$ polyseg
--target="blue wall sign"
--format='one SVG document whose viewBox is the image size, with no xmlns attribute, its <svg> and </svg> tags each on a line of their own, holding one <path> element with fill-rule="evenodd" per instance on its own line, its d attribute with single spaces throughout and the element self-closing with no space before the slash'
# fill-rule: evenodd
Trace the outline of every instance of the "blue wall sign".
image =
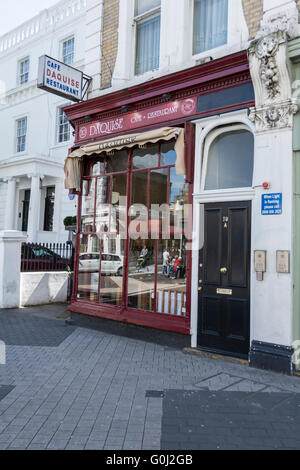
<svg viewBox="0 0 300 470">
<path fill-rule="evenodd" d="M 263 194 L 262 197 L 262 215 L 278 215 L 282 214 L 282 193 L 276 193 L 274 194 Z"/>
</svg>

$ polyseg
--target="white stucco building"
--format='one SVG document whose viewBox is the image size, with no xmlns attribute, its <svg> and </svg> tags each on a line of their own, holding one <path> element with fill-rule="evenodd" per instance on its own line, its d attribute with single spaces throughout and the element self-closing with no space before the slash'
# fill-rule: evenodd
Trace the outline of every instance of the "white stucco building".
<svg viewBox="0 0 300 470">
<path fill-rule="evenodd" d="M 89 0 L 63 0 L 0 38 L 0 123 L 1 133 L 0 166 L 0 230 L 18 230 L 27 233 L 29 242 L 64 242 L 69 238 L 63 224 L 64 217 L 76 215 L 77 196 L 71 201 L 64 187 L 64 162 L 67 152 L 73 141 L 73 130 L 66 119 L 62 109 L 70 102 L 65 99 L 41 90 L 37 88 L 38 61 L 40 56 L 45 54 L 90 74 L 94 80 L 93 86 L 97 86 L 97 77 L 100 73 L 100 34 L 101 2 Z M 97 40 L 92 45 L 93 35 L 97 34 Z M 97 20 L 96 25 L 92 21 L 95 16 Z"/>
</svg>

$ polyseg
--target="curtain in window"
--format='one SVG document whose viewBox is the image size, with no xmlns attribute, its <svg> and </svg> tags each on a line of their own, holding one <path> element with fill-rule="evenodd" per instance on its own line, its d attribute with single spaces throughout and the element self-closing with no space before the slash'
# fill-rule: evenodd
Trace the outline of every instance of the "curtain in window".
<svg viewBox="0 0 300 470">
<path fill-rule="evenodd" d="M 141 22 L 137 24 L 137 34 L 136 39 L 137 43 L 136 50 L 136 74 L 141 74 L 147 71 L 157 69 L 159 68 L 160 40 L 160 14 L 147 20 Z"/>
<path fill-rule="evenodd" d="M 228 0 L 194 0 L 194 27 L 193 50 L 194 54 L 200 53 L 222 45 L 227 43 L 228 25 Z"/>
</svg>

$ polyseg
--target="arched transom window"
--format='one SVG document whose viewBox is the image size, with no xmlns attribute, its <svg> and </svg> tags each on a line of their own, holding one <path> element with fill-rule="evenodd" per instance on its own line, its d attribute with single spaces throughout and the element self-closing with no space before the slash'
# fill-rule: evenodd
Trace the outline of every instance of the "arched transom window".
<svg viewBox="0 0 300 470">
<path fill-rule="evenodd" d="M 221 190 L 223 189 L 252 187 L 254 159 L 254 138 L 252 133 L 244 126 L 235 126 L 230 129 L 219 129 L 211 133 L 207 139 L 204 152 L 204 181 L 202 187 L 205 190 Z"/>
</svg>

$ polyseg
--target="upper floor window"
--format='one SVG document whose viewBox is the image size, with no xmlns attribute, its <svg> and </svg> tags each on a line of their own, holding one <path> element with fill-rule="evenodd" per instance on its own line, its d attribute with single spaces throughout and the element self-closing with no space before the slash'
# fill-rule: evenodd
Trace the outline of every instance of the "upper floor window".
<svg viewBox="0 0 300 470">
<path fill-rule="evenodd" d="M 22 152 L 24 152 L 26 147 L 27 124 L 27 119 L 26 117 L 16 121 L 16 149 L 17 153 Z"/>
<path fill-rule="evenodd" d="M 62 45 L 62 59 L 65 64 L 70 65 L 74 63 L 74 59 L 75 43 L 74 38 L 70 38 L 66 40 L 65 40 Z"/>
<path fill-rule="evenodd" d="M 135 0 L 136 44 L 136 49 L 135 72 L 136 75 L 142 74 L 148 71 L 158 69 L 159 67 L 160 45 L 160 34 L 161 12 L 160 8 L 161 4 L 161 0 Z"/>
<path fill-rule="evenodd" d="M 60 143 L 65 142 L 70 140 L 70 126 L 67 117 L 62 108 L 58 108 L 57 117 L 57 142 Z"/>
<path fill-rule="evenodd" d="M 19 75 L 18 79 L 19 85 L 21 85 L 27 83 L 29 80 L 29 58 L 22 60 L 19 63 L 19 71 L 18 75 Z"/>
<path fill-rule="evenodd" d="M 218 47 L 227 43 L 228 31 L 228 0 L 194 0 L 194 20 L 193 43 L 193 54 L 201 53 Z"/>
</svg>

